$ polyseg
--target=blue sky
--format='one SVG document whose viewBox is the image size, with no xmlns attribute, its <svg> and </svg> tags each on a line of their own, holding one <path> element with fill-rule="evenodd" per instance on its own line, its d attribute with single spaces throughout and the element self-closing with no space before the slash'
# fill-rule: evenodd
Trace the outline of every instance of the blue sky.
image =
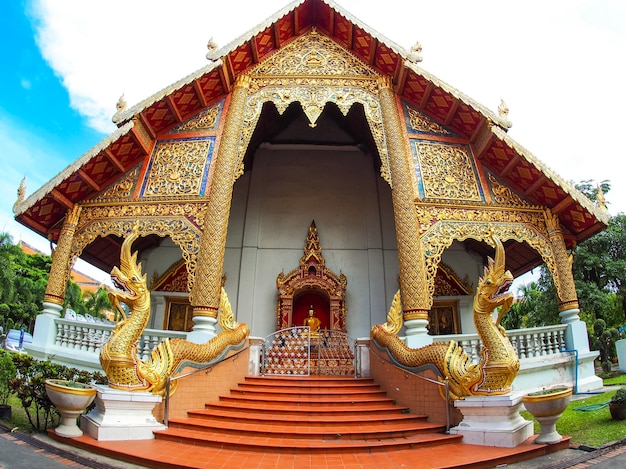
<svg viewBox="0 0 626 469">
<path fill-rule="evenodd" d="M 442 0 L 438 2 L 395 0 L 338 0 L 339 5 L 388 38 L 408 49 L 418 40 L 423 46 L 423 68 L 494 111 L 502 99 L 508 104 L 513 127 L 508 134 L 566 180 L 610 179 L 614 189 L 607 195 L 611 213 L 626 212 L 626 186 L 620 181 L 626 173 L 626 157 L 620 138 L 625 130 L 626 84 L 626 3 L 619 0 L 481 1 Z M 129 107 L 206 64 L 206 44 L 211 37 L 222 47 L 287 4 L 287 0 L 243 1 L 234 10 L 231 3 L 202 0 L 135 0 L 130 2 L 121 0 L 14 0 L 3 3 L 0 24 L 2 59 L 0 110 L 0 230 L 8 231 L 15 237 L 45 249 L 47 243 L 13 221 L 12 208 L 21 179 L 26 176 L 27 197 L 115 129 L 110 121 L 118 98 L 123 94 Z"/>
</svg>

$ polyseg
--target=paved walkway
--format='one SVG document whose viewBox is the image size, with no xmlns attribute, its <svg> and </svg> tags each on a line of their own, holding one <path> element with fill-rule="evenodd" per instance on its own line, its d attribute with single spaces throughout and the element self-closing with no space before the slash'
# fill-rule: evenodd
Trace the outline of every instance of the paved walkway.
<svg viewBox="0 0 626 469">
<path fill-rule="evenodd" d="M 0 427 L 0 469 L 31 469 L 43 467 L 50 469 L 84 468 L 101 469 L 128 469 L 141 467 L 82 451 L 72 447 L 58 443 L 44 435 L 33 436 L 19 433 L 12 433 Z M 498 468 L 517 469 L 564 469 L 568 468 L 579 469 L 587 468 L 600 469 L 606 469 L 620 467 L 626 467 L 626 439 L 622 441 L 590 452 L 570 449 L 531 460 L 513 464 L 498 466 Z"/>
</svg>

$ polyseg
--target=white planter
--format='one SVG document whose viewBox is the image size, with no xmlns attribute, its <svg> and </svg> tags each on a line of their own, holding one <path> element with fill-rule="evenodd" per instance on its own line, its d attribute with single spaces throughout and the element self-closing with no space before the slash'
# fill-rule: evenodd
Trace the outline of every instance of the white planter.
<svg viewBox="0 0 626 469">
<path fill-rule="evenodd" d="M 83 434 L 77 424 L 77 419 L 94 400 L 97 390 L 95 387 L 89 384 L 77 383 L 69 381 L 56 379 L 47 379 L 45 383 L 46 392 L 50 400 L 57 409 L 61 415 L 61 424 L 55 429 L 55 433 L 63 437 L 73 438 L 82 436 Z"/>
<path fill-rule="evenodd" d="M 540 444 L 552 444 L 560 442 L 562 437 L 556 430 L 556 422 L 561 417 L 562 413 L 567 407 L 571 399 L 572 393 L 572 388 L 566 387 L 562 387 L 539 392 L 531 393 L 523 396 L 522 400 L 527 411 L 531 413 L 536 420 L 540 423 L 541 429 L 541 434 L 535 439 L 535 443 Z"/>
</svg>

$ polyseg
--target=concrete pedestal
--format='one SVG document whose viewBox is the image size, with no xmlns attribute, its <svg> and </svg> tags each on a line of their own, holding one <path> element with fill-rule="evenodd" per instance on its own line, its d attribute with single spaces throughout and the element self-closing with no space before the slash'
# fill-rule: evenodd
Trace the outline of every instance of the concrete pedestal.
<svg viewBox="0 0 626 469">
<path fill-rule="evenodd" d="M 533 423 L 524 419 L 519 413 L 519 409 L 522 403 L 522 393 L 514 393 L 509 395 L 480 397 L 469 397 L 464 400 L 455 401 L 455 406 L 463 413 L 463 419 L 459 425 L 450 429 L 450 433 L 463 435 L 463 443 L 479 445 L 513 448 L 522 443 L 534 434 Z"/>
<path fill-rule="evenodd" d="M 81 416 L 81 428 L 85 434 L 99 441 L 128 440 L 145 440 L 154 438 L 153 431 L 168 428 L 156 420 L 152 413 L 154 406 L 161 402 L 162 398 L 147 392 L 130 392 L 113 389 L 107 386 L 97 385 L 98 390 L 96 398 L 96 407 L 87 415 Z"/>
</svg>

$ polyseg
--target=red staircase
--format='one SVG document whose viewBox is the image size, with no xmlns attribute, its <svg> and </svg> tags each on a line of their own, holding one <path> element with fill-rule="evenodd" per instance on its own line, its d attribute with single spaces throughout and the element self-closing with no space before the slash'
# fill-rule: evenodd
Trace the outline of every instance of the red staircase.
<svg viewBox="0 0 626 469">
<path fill-rule="evenodd" d="M 170 419 L 168 429 L 155 433 L 157 439 L 235 450 L 270 452 L 305 450 L 310 453 L 319 452 L 393 450 L 409 448 L 419 445 L 438 445 L 458 440 L 462 437 L 444 434 L 445 425 L 427 423 L 427 416 L 410 414 L 407 409 L 396 405 L 372 379 L 363 379 L 328 377 L 248 377 L 228 394 L 221 397 L 219 402 L 207 403 L 205 409 L 189 411 L 186 418 Z"/>
<path fill-rule="evenodd" d="M 410 414 L 407 408 L 396 405 L 373 380 L 324 376 L 302 377 L 274 377 L 248 377 L 217 402 L 207 403 L 204 409 L 188 411 L 186 418 L 170 419 L 168 428 L 155 433 L 155 439 L 139 440 L 97 441 L 86 435 L 71 439 L 63 438 L 50 431 L 49 436 L 70 445 L 131 463 L 152 468 L 182 469 L 195 468 L 228 469 L 264 469 L 275 468 L 314 469 L 321 468 L 398 469 L 407 467 L 472 469 L 489 468 L 530 458 L 567 448 L 569 439 L 554 445 L 535 445 L 530 441 L 515 448 L 488 447 L 463 444 L 460 436 L 444 434 L 444 425 L 428 423 L 426 416 Z"/>
</svg>

